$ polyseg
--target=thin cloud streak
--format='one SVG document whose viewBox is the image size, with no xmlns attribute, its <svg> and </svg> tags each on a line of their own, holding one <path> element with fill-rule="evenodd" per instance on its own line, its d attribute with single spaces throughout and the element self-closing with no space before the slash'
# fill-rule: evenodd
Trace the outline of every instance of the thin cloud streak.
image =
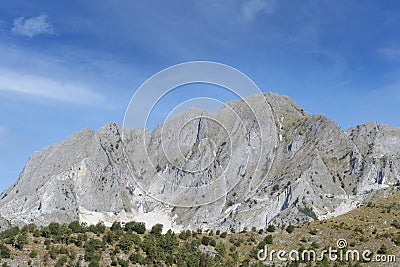
<svg viewBox="0 0 400 267">
<path fill-rule="evenodd" d="M 50 78 L 26 74 L 0 69 L 0 91 L 5 91 L 45 98 L 52 100 L 76 104 L 93 105 L 100 105 L 105 103 L 105 97 L 81 85 L 68 82 L 60 81 Z"/>
<path fill-rule="evenodd" d="M 15 34 L 25 36 L 32 38 L 39 35 L 48 34 L 55 34 L 53 26 L 47 21 L 47 16 L 45 15 L 39 15 L 41 16 L 24 19 L 26 18 L 22 17 L 19 17 L 14 19 L 14 21 L 12 31 Z"/>
<path fill-rule="evenodd" d="M 276 2 L 273 0 L 251 0 L 245 2 L 242 7 L 242 12 L 245 18 L 249 20 L 250 20 L 254 19 L 257 14 L 263 12 L 270 14 L 275 10 L 276 6 Z"/>
<path fill-rule="evenodd" d="M 398 47 L 383 47 L 385 48 L 381 48 L 378 50 L 378 54 L 379 54 L 385 58 L 387 59 L 394 60 L 399 60 L 400 58 L 400 48 Z"/>
</svg>

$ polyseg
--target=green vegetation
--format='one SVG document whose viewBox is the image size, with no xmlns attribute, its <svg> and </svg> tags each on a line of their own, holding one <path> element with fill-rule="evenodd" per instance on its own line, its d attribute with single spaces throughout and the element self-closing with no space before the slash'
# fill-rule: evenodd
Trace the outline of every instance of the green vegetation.
<svg viewBox="0 0 400 267">
<path fill-rule="evenodd" d="M 306 215 L 316 221 L 317 219 L 318 221 L 318 218 L 315 213 L 311 208 L 307 207 L 303 208 L 299 208 L 299 212 L 300 212 Z"/>
<path fill-rule="evenodd" d="M 204 232 L 200 230 L 194 232 L 187 230 L 177 234 L 169 230 L 163 234 L 163 224 L 156 224 L 148 230 L 143 222 L 128 222 L 124 224 L 115 221 L 110 228 L 105 227 L 102 222 L 95 225 L 88 225 L 74 221 L 68 224 L 61 224 L 54 222 L 44 227 L 37 227 L 33 225 L 24 228 L 14 227 L 0 233 L 0 258 L 6 266 L 16 259 L 25 258 L 29 265 L 34 265 L 40 262 L 40 266 L 88 266 L 92 267 L 99 266 L 131 266 L 135 264 L 147 266 L 235 266 L 240 263 L 240 256 L 236 248 L 242 246 L 245 238 L 235 238 L 231 244 L 227 241 L 228 232 L 212 231 Z M 202 245 L 215 252 L 215 256 L 205 253 L 199 249 Z M 243 232 L 236 235 L 256 235 Z M 233 252 L 228 254 L 228 250 Z"/>
<path fill-rule="evenodd" d="M 286 232 L 290 234 L 294 231 L 295 227 L 296 226 L 290 225 L 288 227 L 287 225 Z"/>
<path fill-rule="evenodd" d="M 269 224 L 266 230 L 269 232 L 275 232 L 275 226 L 270 224 L 270 226 Z"/>
<path fill-rule="evenodd" d="M 374 252 L 374 255 L 395 255 L 400 246 L 400 191 L 387 198 L 371 202 L 351 212 L 329 220 L 311 222 L 296 226 L 292 225 L 268 226 L 264 229 L 257 229 L 223 232 L 219 230 L 187 230 L 177 234 L 169 230 L 165 232 L 163 224 L 157 224 L 148 229 L 143 222 L 129 222 L 125 223 L 115 222 L 108 228 L 102 222 L 92 226 L 74 221 L 68 224 L 51 223 L 44 227 L 38 227 L 32 224 L 21 227 L 12 227 L 0 233 L 0 261 L 3 266 L 15 265 L 15 259 L 22 260 L 27 264 L 21 266 L 134 266 L 267 266 L 257 259 L 257 252 L 267 246 L 269 250 L 296 250 L 301 252 L 307 249 L 321 251 L 330 246 L 335 248 L 338 238 L 346 238 L 349 248 L 363 250 L 367 248 Z M 320 262 L 287 262 L 286 266 L 378 266 L 373 262 L 330 262 L 326 259 Z M 303 209 L 303 213 L 311 214 L 312 210 Z M 381 213 L 382 209 L 390 212 Z"/>
</svg>

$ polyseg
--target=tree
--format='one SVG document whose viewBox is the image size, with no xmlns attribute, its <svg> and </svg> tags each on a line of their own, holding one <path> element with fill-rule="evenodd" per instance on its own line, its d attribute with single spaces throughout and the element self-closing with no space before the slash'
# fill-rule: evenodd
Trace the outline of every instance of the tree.
<svg viewBox="0 0 400 267">
<path fill-rule="evenodd" d="M 137 233 L 138 234 L 144 234 L 146 230 L 145 224 L 144 222 L 140 222 L 130 221 L 132 222 L 127 222 L 125 225 L 125 231 L 133 231 Z"/>
<path fill-rule="evenodd" d="M 92 260 L 91 262 L 90 260 L 88 267 L 99 267 L 99 263 L 98 260 Z"/>
<path fill-rule="evenodd" d="M 5 259 L 7 259 L 11 257 L 11 252 L 9 248 L 5 245 L 0 243 L 0 258 Z"/>
<path fill-rule="evenodd" d="M 139 243 L 140 239 L 140 237 L 134 233 L 126 233 L 125 235 L 121 237 L 120 241 L 117 246 L 117 247 L 126 253 L 128 253 L 132 247 L 135 243 Z"/>
<path fill-rule="evenodd" d="M 128 267 L 129 266 L 129 262 L 126 260 L 120 259 L 119 258 L 118 263 L 121 267 Z"/>
<path fill-rule="evenodd" d="M 119 236 L 118 233 L 113 232 L 108 230 L 103 236 L 102 238 L 103 242 L 108 244 L 111 245 L 115 243 L 115 242 L 119 240 Z"/>
<path fill-rule="evenodd" d="M 226 238 L 227 234 L 227 232 L 222 232 L 220 235 L 221 238 Z"/>
<path fill-rule="evenodd" d="M 40 237 L 40 231 L 38 229 L 34 229 L 33 234 L 34 237 Z"/>
<path fill-rule="evenodd" d="M 151 229 L 150 234 L 159 235 L 163 234 L 162 233 L 163 225 L 161 224 L 155 224 Z"/>
<path fill-rule="evenodd" d="M 117 221 L 113 222 L 113 223 L 110 229 L 111 231 L 116 232 L 121 231 L 122 229 L 120 222 L 116 222 Z"/>
<path fill-rule="evenodd" d="M 209 242 L 209 246 L 210 245 L 214 247 L 216 246 L 216 240 L 211 238 Z"/>
<path fill-rule="evenodd" d="M 106 228 L 103 222 L 99 222 L 95 225 L 91 225 L 88 227 L 88 231 L 89 231 L 98 235 L 103 234 L 105 232 Z"/>
<path fill-rule="evenodd" d="M 134 264 L 142 264 L 140 265 L 144 264 L 144 257 L 139 253 L 132 253 L 129 258 L 130 261 Z"/>
<path fill-rule="evenodd" d="M 64 256 L 61 257 L 57 262 L 55 266 L 56 267 L 60 267 L 64 266 L 65 262 L 66 264 L 68 260 L 67 258 L 68 257 L 64 255 Z"/>
<path fill-rule="evenodd" d="M 267 235 L 264 239 L 265 243 L 268 244 L 273 244 L 273 239 L 272 235 Z"/>
<path fill-rule="evenodd" d="M 93 238 L 91 238 L 86 242 L 85 247 L 85 260 L 88 261 L 93 262 L 95 263 L 99 261 L 100 257 L 100 251 L 103 247 L 103 245 L 101 241 L 97 239 Z"/>
<path fill-rule="evenodd" d="M 20 250 L 22 250 L 24 248 L 25 244 L 28 244 L 28 237 L 26 233 L 25 234 L 21 234 L 17 236 L 15 247 Z"/>
<path fill-rule="evenodd" d="M 187 240 L 188 236 L 187 238 L 186 231 L 182 231 L 179 235 L 179 238 L 183 240 Z"/>
<path fill-rule="evenodd" d="M 203 236 L 201 240 L 201 243 L 206 246 L 208 246 L 210 241 L 210 238 L 207 236 Z"/>
<path fill-rule="evenodd" d="M 59 223 L 55 222 L 51 222 L 48 226 L 48 228 L 50 231 L 51 235 L 57 235 L 61 234 L 60 228 L 61 228 Z"/>
</svg>

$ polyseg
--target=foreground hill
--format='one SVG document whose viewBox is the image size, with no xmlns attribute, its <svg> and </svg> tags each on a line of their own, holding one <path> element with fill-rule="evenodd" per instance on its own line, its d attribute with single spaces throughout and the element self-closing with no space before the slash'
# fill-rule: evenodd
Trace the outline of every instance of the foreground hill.
<svg viewBox="0 0 400 267">
<path fill-rule="evenodd" d="M 77 220 L 91 224 L 95 224 L 101 221 L 110 227 L 113 221 L 143 221 L 150 227 L 157 223 L 162 223 L 165 229 L 182 230 L 189 229 L 240 230 L 255 227 L 260 230 L 270 224 L 281 226 L 328 218 L 343 214 L 355 208 L 384 189 L 390 190 L 400 181 L 400 128 L 374 123 L 367 123 L 345 131 L 334 122 L 322 115 L 309 115 L 288 97 L 265 93 L 229 102 L 213 115 L 201 110 L 191 109 L 163 123 L 151 131 L 140 129 L 123 129 L 115 123 L 109 123 L 97 131 L 86 129 L 74 134 L 61 143 L 50 146 L 33 154 L 28 161 L 17 182 L 0 195 L 0 222 L 2 226 L 31 224 L 45 225 L 49 222 L 68 223 Z M 226 194 L 214 201 L 211 193 L 202 191 L 205 185 L 214 184 Z M 226 169 L 229 180 L 217 179 Z M 125 158 L 124 147 L 131 152 L 132 158 Z M 176 137 L 183 135 L 178 152 Z M 226 131 L 222 130 L 214 121 L 223 122 Z M 164 133 L 168 136 L 166 143 L 161 145 Z M 191 191 L 189 195 L 182 191 L 182 187 Z M 206 140 L 212 140 L 212 147 L 206 144 Z M 155 199 L 168 200 L 161 203 Z M 163 184 L 163 179 L 172 182 Z M 202 172 L 191 172 L 200 168 Z M 251 103 L 252 109 L 245 103 Z M 140 140 L 146 140 L 145 146 Z M 175 203 L 169 206 L 168 201 Z"/>
<path fill-rule="evenodd" d="M 0 233 L 0 262 L 5 266 L 400 266 L 400 191 L 396 190 L 392 195 L 373 200 L 350 212 L 332 219 L 279 228 L 270 226 L 266 229 L 247 229 L 238 233 L 209 230 L 184 231 L 178 234 L 171 231 L 164 232 L 161 224 L 146 230 L 146 225 L 138 222 L 129 222 L 122 225 L 116 222 L 109 229 L 101 223 L 90 226 L 75 221 L 67 224 L 52 223 L 44 228 L 26 224 L 23 228 L 14 227 Z M 267 246 L 268 250 L 298 251 L 300 255 L 306 250 L 315 251 L 316 255 L 321 255 L 322 250 L 330 248 L 340 251 L 336 243 L 340 239 L 347 244 L 342 253 L 350 250 L 362 252 L 368 250 L 372 252 L 368 257 L 369 261 L 343 257 L 342 261 L 329 259 L 326 253 L 323 258 L 310 261 L 280 261 L 275 254 L 272 261 L 259 259 L 256 254 Z"/>
</svg>

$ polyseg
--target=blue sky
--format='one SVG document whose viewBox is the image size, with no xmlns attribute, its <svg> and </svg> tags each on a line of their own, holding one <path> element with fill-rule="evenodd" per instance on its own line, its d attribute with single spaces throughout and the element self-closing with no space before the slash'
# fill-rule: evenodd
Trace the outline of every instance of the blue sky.
<svg viewBox="0 0 400 267">
<path fill-rule="evenodd" d="M 16 180 L 30 154 L 44 147 L 62 140 L 74 132 L 84 128 L 98 128 L 109 121 L 122 122 L 125 109 L 135 89 L 151 75 L 169 66 L 187 61 L 204 60 L 220 62 L 241 70 L 254 80 L 263 91 L 272 91 L 289 96 L 311 113 L 323 113 L 346 128 L 368 121 L 375 121 L 399 126 L 400 108 L 400 1 L 288 1 L 261 0 L 145 1 L 39 1 L 13 1 L 0 1 L 0 191 Z"/>
</svg>

